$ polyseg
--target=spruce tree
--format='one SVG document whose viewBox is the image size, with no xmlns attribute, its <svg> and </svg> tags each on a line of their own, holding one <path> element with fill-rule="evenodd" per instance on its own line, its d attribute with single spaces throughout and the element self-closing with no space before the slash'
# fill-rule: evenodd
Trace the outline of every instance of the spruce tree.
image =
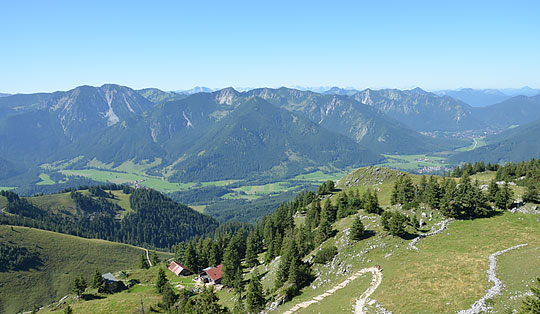
<svg viewBox="0 0 540 314">
<path fill-rule="evenodd" d="M 329 238 L 330 238 L 333 232 L 332 226 L 330 221 L 328 217 L 329 216 L 327 210 L 326 211 L 324 207 L 322 210 L 320 222 L 318 228 L 316 232 L 316 243 L 320 244 Z"/>
<path fill-rule="evenodd" d="M 156 266 L 160 261 L 158 256 L 156 252 L 153 252 L 151 259 L 153 267 L 154 266 Z"/>
<path fill-rule="evenodd" d="M 336 220 L 337 215 L 337 211 L 336 207 L 332 205 L 330 198 L 328 198 L 325 202 L 322 210 L 325 212 L 327 220 L 331 223 L 335 222 Z"/>
<path fill-rule="evenodd" d="M 424 195 L 424 202 L 428 204 L 432 209 L 437 208 L 439 208 L 439 203 L 441 196 L 440 185 L 439 187 L 438 180 L 433 176 L 431 176 L 425 190 Z"/>
<path fill-rule="evenodd" d="M 506 182 L 503 187 L 503 188 L 499 190 L 495 197 L 495 205 L 500 209 L 506 210 L 510 208 L 514 201 L 513 198 L 513 192 L 511 191 L 509 186 L 507 182 Z"/>
<path fill-rule="evenodd" d="M 92 279 L 92 283 L 91 288 L 96 289 L 98 289 L 98 292 L 103 289 L 104 285 L 104 280 L 98 269 L 96 269 L 94 273 L 94 275 Z"/>
<path fill-rule="evenodd" d="M 238 242 L 243 240 L 243 236 L 241 238 L 234 236 L 236 237 L 231 238 L 228 245 L 225 250 L 223 261 L 223 276 L 222 280 L 224 285 L 235 288 L 235 290 L 239 291 L 243 288 L 242 285 L 242 278 L 241 255 L 241 243 Z"/>
<path fill-rule="evenodd" d="M 166 276 L 165 272 L 163 268 L 160 268 L 158 272 L 158 274 L 156 282 L 156 288 L 157 292 L 161 294 L 164 290 L 166 285 L 168 284 L 168 280 L 166 277 Z"/>
<path fill-rule="evenodd" d="M 184 255 L 184 262 L 186 267 L 190 270 L 195 273 L 198 273 L 199 269 L 199 265 L 198 260 L 197 253 L 192 243 L 193 242 L 188 242 L 185 248 Z"/>
<path fill-rule="evenodd" d="M 252 267 L 258 265 L 258 261 L 257 250 L 255 241 L 254 237 L 255 237 L 253 230 L 248 236 L 247 240 L 246 257 L 246 261 L 245 259 L 246 264 L 248 267 Z"/>
<path fill-rule="evenodd" d="M 492 179 L 488 187 L 488 199 L 490 202 L 494 202 L 496 196 L 499 191 L 499 187 L 495 179 Z"/>
<path fill-rule="evenodd" d="M 246 301 L 247 309 L 248 313 L 258 313 L 264 309 L 265 301 L 265 297 L 264 297 L 262 285 L 260 281 L 259 276 L 256 270 L 252 275 L 247 290 L 246 297 Z"/>
<path fill-rule="evenodd" d="M 361 240 L 364 238 L 365 234 L 365 229 L 360 217 L 356 216 L 352 226 L 350 230 L 350 239 L 356 241 Z"/>
<path fill-rule="evenodd" d="M 236 300 L 233 307 L 232 312 L 232 314 L 244 314 L 247 312 L 243 301 L 242 295 L 241 293 L 237 293 L 236 296 Z"/>
<path fill-rule="evenodd" d="M 173 289 L 169 283 L 167 283 L 163 286 L 162 295 L 162 303 L 164 308 L 168 311 L 170 311 L 174 306 L 178 299 L 178 296 Z"/>
<path fill-rule="evenodd" d="M 367 213 L 376 214 L 380 214 L 382 213 L 382 209 L 379 205 L 377 193 L 374 190 L 373 194 L 369 188 L 368 189 L 364 195 L 364 207 Z"/>
<path fill-rule="evenodd" d="M 276 287 L 281 287 L 288 279 L 291 260 L 293 255 L 298 255 L 298 252 L 296 248 L 296 244 L 294 240 L 291 236 L 287 236 L 284 240 L 283 246 L 284 248 L 283 253 L 281 256 L 280 264 L 278 270 L 276 278 Z"/>
<path fill-rule="evenodd" d="M 299 256 L 295 254 L 291 256 L 289 269 L 288 274 L 288 282 L 293 285 L 296 286 L 299 284 L 301 275 L 300 273 L 300 269 L 299 269 L 301 262 Z"/>
<path fill-rule="evenodd" d="M 79 276 L 81 277 L 76 277 L 74 280 L 73 291 L 77 296 L 81 296 L 84 292 L 87 286 L 87 284 L 84 278 L 85 277 Z"/>
<path fill-rule="evenodd" d="M 540 277 L 537 277 L 536 280 L 535 285 L 530 288 L 531 292 L 532 295 L 528 296 L 525 296 L 525 298 L 521 307 L 518 312 L 519 314 L 523 314 L 540 313 Z"/>
<path fill-rule="evenodd" d="M 538 203 L 539 201 L 539 196 L 538 191 L 534 183 L 529 183 L 527 186 L 527 188 L 523 196 L 523 201 L 529 203 Z"/>
<path fill-rule="evenodd" d="M 185 264 L 184 257 L 185 247 L 185 243 L 183 242 L 181 242 L 175 246 L 175 261 L 179 262 L 179 263 L 184 265 Z"/>
<path fill-rule="evenodd" d="M 146 255 L 143 253 L 140 258 L 140 268 L 143 269 L 148 269 L 150 267 L 146 258 Z"/>
<path fill-rule="evenodd" d="M 196 313 L 205 314 L 223 314 L 228 312 L 226 308 L 225 308 L 219 304 L 219 299 L 215 292 L 214 286 L 207 287 L 205 286 L 200 294 L 196 297 Z"/>
</svg>

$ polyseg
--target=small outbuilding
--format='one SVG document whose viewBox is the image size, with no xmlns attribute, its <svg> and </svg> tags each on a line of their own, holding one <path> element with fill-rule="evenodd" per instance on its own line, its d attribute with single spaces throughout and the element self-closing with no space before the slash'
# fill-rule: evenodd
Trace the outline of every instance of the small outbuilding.
<svg viewBox="0 0 540 314">
<path fill-rule="evenodd" d="M 103 287 L 106 292 L 118 292 L 123 290 L 126 288 L 123 282 L 117 279 L 113 274 L 109 272 L 110 273 L 103 274 L 102 277 L 104 281 L 104 287 Z"/>
<path fill-rule="evenodd" d="M 178 276 L 184 276 L 192 274 L 192 272 L 184 266 L 174 261 L 172 261 L 169 266 L 168 269 L 174 273 Z"/>
</svg>

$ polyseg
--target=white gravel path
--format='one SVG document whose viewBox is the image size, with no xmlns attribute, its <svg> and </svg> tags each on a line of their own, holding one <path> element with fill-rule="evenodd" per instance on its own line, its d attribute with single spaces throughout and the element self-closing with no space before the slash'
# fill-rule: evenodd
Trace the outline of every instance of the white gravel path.
<svg viewBox="0 0 540 314">
<path fill-rule="evenodd" d="M 325 298 L 334 294 L 338 290 L 343 288 L 351 282 L 367 272 L 371 272 L 374 277 L 378 277 L 380 279 L 373 280 L 369 287 L 360 298 L 362 298 L 368 291 L 372 290 L 366 297 L 363 302 L 373 293 L 380 283 L 382 279 L 382 272 L 378 271 L 376 267 L 371 267 L 362 269 L 355 273 L 344 281 L 323 293 L 317 296 L 310 300 L 297 304 L 282 314 L 291 314 L 297 311 L 302 308 L 306 308 L 311 305 L 319 302 Z M 376 285 L 374 288 L 374 281 Z M 358 313 L 364 313 L 363 312 Z"/>
<path fill-rule="evenodd" d="M 440 222 L 436 224 L 432 227 L 432 229 L 436 227 L 436 226 L 440 226 L 440 228 L 439 229 L 426 234 L 423 234 L 419 236 L 414 239 L 409 243 L 409 247 L 414 250 L 419 251 L 419 248 L 415 246 L 419 240 L 426 237 L 435 235 L 440 233 L 444 231 L 447 227 L 450 222 L 454 221 L 455 220 L 451 218 Z"/>
<path fill-rule="evenodd" d="M 370 268 L 369 271 L 371 271 L 373 275 L 372 280 L 372 281 L 369 287 L 360 297 L 356 302 L 354 306 L 353 306 L 355 314 L 365 314 L 364 310 L 365 304 L 370 295 L 376 290 L 382 281 L 382 272 L 377 270 L 376 268 Z"/>
<path fill-rule="evenodd" d="M 458 314 L 475 314 L 487 312 L 489 310 L 489 306 L 486 305 L 486 300 L 490 299 L 500 294 L 502 289 L 503 285 L 502 281 L 496 277 L 496 273 L 495 271 L 497 263 L 496 258 L 500 255 L 505 253 L 528 245 L 529 244 L 520 244 L 494 253 L 489 256 L 490 268 L 489 266 L 488 275 L 489 280 L 495 284 L 486 292 L 486 294 L 472 305 L 470 309 L 459 311 Z"/>
</svg>

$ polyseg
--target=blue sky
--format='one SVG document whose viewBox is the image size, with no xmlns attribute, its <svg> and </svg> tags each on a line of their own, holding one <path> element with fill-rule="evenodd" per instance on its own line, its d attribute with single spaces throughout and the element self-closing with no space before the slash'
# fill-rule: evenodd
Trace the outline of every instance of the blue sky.
<svg viewBox="0 0 540 314">
<path fill-rule="evenodd" d="M 336 86 L 361 88 L 372 87 L 408 88 L 418 86 L 429 90 L 460 87 L 493 88 L 531 86 L 540 88 L 540 1 L 230 1 L 147 1 L 14 1 L 0 0 L 0 91 L 9 93 L 66 90 L 79 85 L 100 85 L 104 83 L 116 83 L 136 88 L 157 87 L 166 90 L 186 89 L 195 86 L 223 87 Z"/>
</svg>

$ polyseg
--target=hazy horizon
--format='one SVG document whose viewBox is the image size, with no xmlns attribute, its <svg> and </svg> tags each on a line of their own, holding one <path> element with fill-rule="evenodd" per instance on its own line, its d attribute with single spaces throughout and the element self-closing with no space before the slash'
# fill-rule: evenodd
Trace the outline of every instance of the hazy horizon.
<svg viewBox="0 0 540 314">
<path fill-rule="evenodd" d="M 294 2 L 277 1 L 269 5 L 244 1 L 229 3 L 218 2 L 184 3 L 165 1 L 151 4 L 128 1 L 95 1 L 88 3 L 52 1 L 5 2 L 0 26 L 4 31 L 0 56 L 2 72 L 0 76 L 0 93 L 24 93 L 65 90 L 81 85 L 99 86 L 110 81 L 137 89 L 151 87 L 167 90 L 189 89 L 195 86 L 225 87 L 230 86 L 278 87 L 283 86 L 353 86 L 358 89 L 386 87 L 404 89 L 418 86 L 426 90 L 469 88 L 518 88 L 525 85 L 540 87 L 540 61 L 538 57 L 540 20 L 536 16 L 540 6 L 536 1 L 503 2 L 483 1 L 455 1 L 446 3 L 429 1 L 381 1 L 373 2 L 341 1 L 329 3 L 300 1 Z"/>
</svg>

